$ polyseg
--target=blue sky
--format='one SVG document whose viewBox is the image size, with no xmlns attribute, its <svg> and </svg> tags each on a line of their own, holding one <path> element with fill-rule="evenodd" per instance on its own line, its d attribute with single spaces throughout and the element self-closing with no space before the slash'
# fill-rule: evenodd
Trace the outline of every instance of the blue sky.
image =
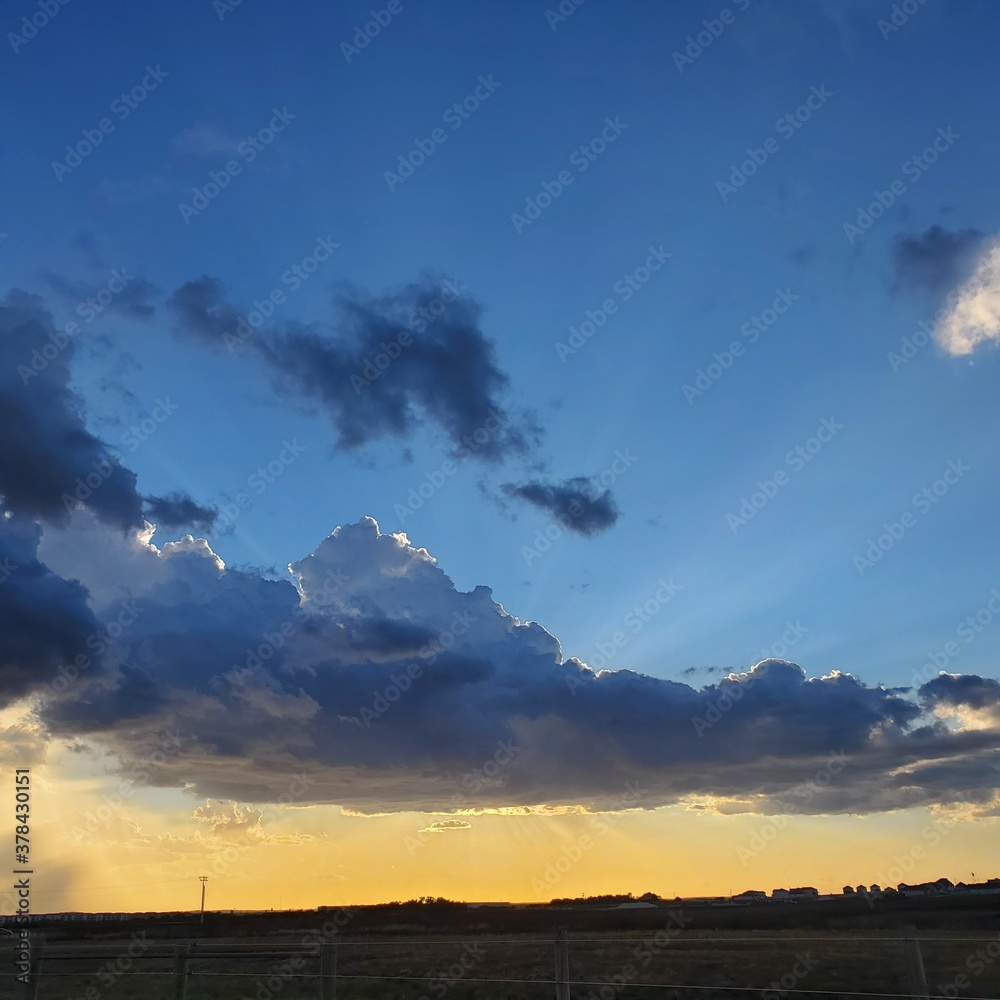
<svg viewBox="0 0 1000 1000">
<path fill-rule="evenodd" d="M 445 894 L 523 899 L 592 811 L 620 811 L 624 787 L 646 789 L 619 829 L 555 891 L 711 892 L 789 880 L 828 887 L 878 878 L 949 809 L 969 822 L 915 874 L 961 878 L 995 858 L 1000 707 L 1000 574 L 996 531 L 1000 301 L 996 42 L 1000 12 L 986 0 L 649 2 L 399 0 L 288 4 L 226 0 L 147 4 L 7 0 L 0 8 L 5 154 L 0 164 L 0 757 L 49 783 L 39 819 L 59 905 L 93 906 L 85 889 L 110 884 L 139 906 L 142 886 L 209 871 L 230 837 L 252 838 L 228 877 L 229 906 L 270 906 L 284 889 L 301 904 Z M 761 816 L 791 816 L 785 846 L 747 867 L 738 850 L 759 835 Z M 143 775 L 105 816 L 117 774 Z M 63 500 L 94 469 L 95 487 Z M 500 777 L 468 784 L 489 763 Z"/>
<path fill-rule="evenodd" d="M 611 662 L 669 679 L 692 667 L 747 668 L 795 622 L 807 630 L 789 655 L 812 675 L 848 669 L 870 682 L 903 683 L 1000 584 L 991 522 L 996 492 L 996 357 L 952 358 L 932 343 L 895 372 L 887 355 L 941 307 L 943 295 L 893 289 L 893 242 L 934 227 L 996 233 L 995 10 L 990 4 L 927 2 L 886 38 L 877 23 L 892 5 L 752 2 L 680 73 L 673 57 L 723 6 L 718 3 L 609 5 L 590 0 L 551 28 L 543 4 L 406 3 L 366 48 L 346 58 L 341 47 L 369 17 L 370 4 L 280 6 L 247 0 L 220 16 L 211 4 L 65 6 L 29 41 L 4 57 L 8 149 L 2 169 L 5 283 L 42 294 L 61 322 L 73 317 L 73 295 L 56 296 L 47 273 L 97 292 L 116 267 L 156 286 L 151 320 L 104 316 L 87 327 L 74 373 L 93 431 L 111 443 L 168 396 L 178 410 L 127 458 L 145 493 L 184 488 L 201 503 L 225 505 L 292 439 L 305 449 L 212 545 L 228 564 L 284 568 L 337 526 L 368 514 L 431 552 L 462 591 L 484 583 L 513 615 L 539 622 L 588 663 L 635 606 L 653 597 L 662 578 L 682 588 Z M 502 482 L 531 478 L 522 463 L 497 470 L 470 459 L 404 524 L 393 509 L 447 458 L 438 428 L 338 452 L 328 418 L 277 398 L 263 370 L 234 355 L 204 353 L 173 337 L 163 301 L 184 282 L 209 274 L 243 307 L 270 293 L 324 236 L 341 245 L 276 311 L 280 321 L 328 321 L 340 285 L 386 294 L 425 273 L 456 280 L 478 304 L 513 408 L 532 408 L 545 435 L 535 455 L 551 481 L 601 474 L 621 450 L 636 459 L 611 487 L 621 518 L 592 538 L 566 532 L 530 564 L 523 552 L 552 519 L 531 505 L 500 504 Z M 863 576 L 853 561 L 955 459 L 971 469 Z M 651 246 L 672 255 L 579 350 L 561 360 L 555 347 L 647 259 Z M 683 391 L 785 289 L 796 301 L 700 398 L 686 399 Z M 178 206 L 235 156 L 243 170 L 198 216 L 183 221 Z M 898 177 L 907 191 L 853 244 L 843 227 Z M 58 181 L 51 165 L 105 116 L 115 124 L 100 146 Z M 727 516 L 780 468 L 789 475 L 774 497 L 734 534 Z M 393 191 L 384 174 L 442 125 L 447 139 Z M 574 181 L 521 233 L 510 219 L 565 169 Z M 717 185 L 770 136 L 778 149 L 724 201 Z M 993 672 L 1000 629 L 988 629 L 962 652 L 962 670 Z M 276 108 L 295 117 L 249 164 L 234 149 L 269 122 Z M 827 420 L 843 426 L 798 472 L 784 458 Z M 473 93 L 481 76 L 500 84 L 456 130 L 442 120 L 448 108 Z M 150 66 L 166 75 L 122 121 L 109 109 L 120 93 L 140 84 Z M 601 133 L 608 118 L 628 125 L 581 173 L 569 158 Z M 914 181 L 903 170 L 943 129 L 959 137 Z M 817 88 L 829 94 L 791 135 L 775 127 Z M 7 3 L 3 27 L 14 32 L 36 4 Z"/>
</svg>

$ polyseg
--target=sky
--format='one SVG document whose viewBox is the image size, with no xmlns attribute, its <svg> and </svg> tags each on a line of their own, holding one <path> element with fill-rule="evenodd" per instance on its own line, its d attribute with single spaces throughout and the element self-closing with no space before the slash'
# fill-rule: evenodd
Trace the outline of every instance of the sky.
<svg viewBox="0 0 1000 1000">
<path fill-rule="evenodd" d="M 210 908 L 262 908 L 436 897 L 537 901 L 588 893 L 723 894 L 753 888 L 991 877 L 1000 808 L 1000 565 L 996 531 L 1000 293 L 996 47 L 1000 13 L 986 0 L 635 3 L 420 0 L 282 4 L 251 0 L 185 0 L 171 5 L 9 0 L 1 6 L 4 154 L 0 167 L 0 756 L 32 776 L 33 905 L 38 911 L 194 908 L 206 873 Z"/>
</svg>

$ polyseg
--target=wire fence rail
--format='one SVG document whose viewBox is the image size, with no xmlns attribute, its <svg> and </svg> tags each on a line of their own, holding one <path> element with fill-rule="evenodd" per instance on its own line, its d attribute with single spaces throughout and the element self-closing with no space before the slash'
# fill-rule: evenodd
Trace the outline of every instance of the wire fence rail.
<svg viewBox="0 0 1000 1000">
<path fill-rule="evenodd" d="M 139 934 L 125 947 L 47 942 L 38 932 L 32 935 L 30 971 L 15 982 L 15 993 L 25 1000 L 105 1000 L 116 983 L 135 983 L 128 997 L 198 1000 L 240 996 L 248 1000 L 271 1000 L 284 990 L 282 1000 L 311 996 L 316 1000 L 405 998 L 421 988 L 442 1000 L 461 982 L 465 997 L 501 996 L 540 1000 L 628 1000 L 634 990 L 644 1000 L 656 989 L 671 1000 L 755 994 L 766 1000 L 796 997 L 975 1000 L 1000 1000 L 1000 979 L 987 985 L 982 974 L 995 960 L 1000 975 L 1000 936 L 920 936 L 910 927 L 900 935 L 867 934 L 711 936 L 686 931 L 642 939 L 632 936 L 572 938 L 561 930 L 554 940 L 541 937 L 355 940 L 351 938 L 325 938 L 314 932 L 297 942 L 144 941 Z M 885 989 L 858 989 L 853 982 L 829 980 L 822 988 L 806 981 L 818 960 L 798 950 L 792 967 L 775 955 L 783 949 L 819 946 L 820 942 L 864 985 L 872 984 L 873 949 L 883 948 Z M 939 963 L 937 991 L 929 988 L 921 943 L 964 947 L 980 966 L 977 980 L 954 970 L 974 967 L 953 957 Z M 640 974 L 656 958 L 693 955 L 699 948 L 713 953 L 694 970 L 711 968 L 716 975 L 693 981 L 679 977 L 673 960 L 650 970 L 669 978 L 643 979 Z M 768 984 L 744 985 L 722 980 L 727 963 L 748 974 L 766 961 L 783 973 Z M 425 975 L 406 967 L 414 953 L 460 947 L 462 953 L 446 952 L 439 972 Z M 538 948 L 543 953 L 519 967 L 533 974 L 506 969 L 517 946 Z M 501 958 L 503 975 L 482 966 L 487 949 Z M 295 981 L 312 993 L 286 989 Z M 237 991 L 236 979 L 252 988 Z M 476 986 L 494 988 L 486 992 L 471 992 Z M 260 963 L 271 963 L 267 969 L 253 971 Z M 571 974 L 571 948 L 577 975 Z M 96 975 L 92 964 L 104 962 Z"/>
</svg>

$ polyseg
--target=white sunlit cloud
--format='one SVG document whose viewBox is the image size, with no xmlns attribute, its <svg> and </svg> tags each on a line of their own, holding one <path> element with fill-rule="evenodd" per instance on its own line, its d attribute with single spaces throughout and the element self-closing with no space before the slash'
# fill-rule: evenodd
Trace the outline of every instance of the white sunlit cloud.
<svg viewBox="0 0 1000 1000">
<path fill-rule="evenodd" d="M 958 291 L 955 302 L 938 324 L 934 333 L 937 343 L 953 356 L 965 356 L 970 354 L 981 344 L 987 342 L 1000 343 L 1000 238 L 992 242 L 979 259 L 972 275 Z"/>
</svg>

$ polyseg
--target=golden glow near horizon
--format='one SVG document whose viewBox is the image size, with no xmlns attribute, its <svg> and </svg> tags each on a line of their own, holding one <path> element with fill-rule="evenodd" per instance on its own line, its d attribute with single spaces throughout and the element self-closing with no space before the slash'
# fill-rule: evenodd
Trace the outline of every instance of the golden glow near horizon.
<svg viewBox="0 0 1000 1000">
<path fill-rule="evenodd" d="M 183 790 L 143 787 L 122 798 L 118 778 L 88 756 L 53 743 L 46 762 L 32 765 L 33 906 L 36 912 L 194 910 L 200 902 L 199 874 L 209 874 L 207 909 L 311 908 L 323 904 L 368 904 L 431 895 L 460 900 L 543 902 L 555 897 L 651 891 L 665 897 L 733 894 L 744 890 L 811 885 L 823 892 L 839 892 L 844 884 L 893 884 L 947 876 L 954 881 L 993 877 L 998 817 L 970 817 L 967 810 L 914 810 L 863 817 L 726 813 L 724 800 L 695 800 L 665 808 L 594 814 L 579 809 L 466 811 L 462 814 L 400 813 L 365 817 L 328 805 L 267 808 L 262 822 L 253 808 L 196 799 Z M 16 748 L 8 746 L 3 759 L 10 766 Z"/>
</svg>

